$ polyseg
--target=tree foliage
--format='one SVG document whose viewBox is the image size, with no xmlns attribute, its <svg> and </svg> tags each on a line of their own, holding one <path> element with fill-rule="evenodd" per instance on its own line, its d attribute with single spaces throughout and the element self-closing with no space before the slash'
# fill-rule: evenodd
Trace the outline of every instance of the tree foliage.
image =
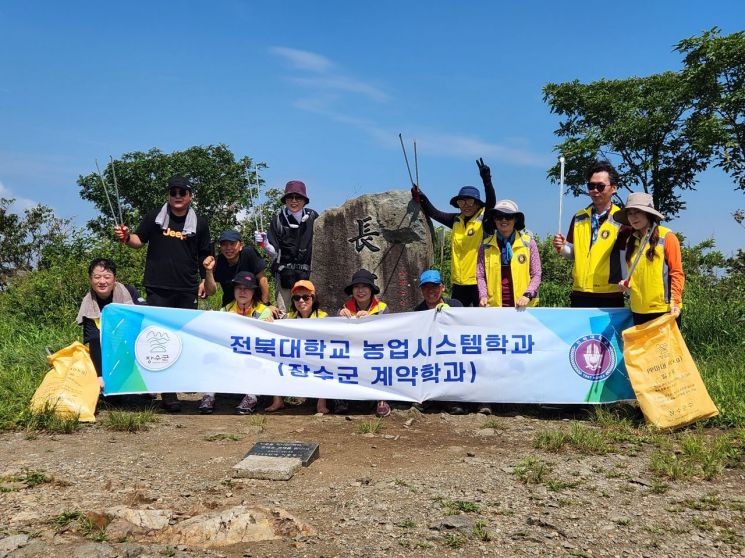
<svg viewBox="0 0 745 558">
<path fill-rule="evenodd" d="M 25 211 L 22 216 L 9 210 L 15 200 L 6 198 L 0 198 L 0 287 L 8 283 L 9 279 L 20 272 L 29 271 L 39 262 L 43 249 L 46 245 L 62 238 L 70 231 L 70 220 L 57 218 L 49 207 L 42 205 L 38 205 Z"/>
<path fill-rule="evenodd" d="M 739 189 L 745 190 L 745 32 L 740 31 L 726 36 L 721 36 L 719 28 L 715 27 L 700 35 L 683 40 L 676 45 L 675 49 L 685 55 L 683 75 L 695 95 L 695 104 L 696 114 L 703 119 L 714 119 L 719 126 L 715 146 L 716 165 L 724 170 L 734 178 Z"/>
<path fill-rule="evenodd" d="M 252 158 L 245 156 L 237 160 L 227 146 L 221 144 L 214 146 L 195 146 L 188 149 L 167 154 L 155 148 L 148 151 L 127 153 L 114 162 L 119 193 L 125 224 L 136 227 L 140 216 L 148 211 L 161 206 L 166 202 L 166 183 L 173 174 L 188 176 L 194 185 L 193 207 L 209 220 L 211 234 L 216 235 L 219 231 L 237 226 L 239 213 L 251 210 L 253 201 L 257 196 L 257 179 L 255 168 L 248 170 L 252 165 Z M 78 178 L 81 197 L 92 202 L 103 216 L 89 222 L 89 227 L 96 231 L 112 228 L 113 219 L 104 188 L 96 171 Z M 117 209 L 113 188 L 114 184 L 111 163 L 101 169 L 104 179 L 107 183 L 115 213 Z"/>
<path fill-rule="evenodd" d="M 712 151 L 712 137 L 716 132 L 716 125 L 703 114 L 693 114 L 693 92 L 679 72 L 667 72 L 655 75 L 617 80 L 602 80 L 585 84 L 576 80 L 562 84 L 550 83 L 543 88 L 544 98 L 552 112 L 564 117 L 555 133 L 566 140 L 555 148 L 566 157 L 567 165 L 566 183 L 575 196 L 585 192 L 584 172 L 592 160 L 601 157 L 612 161 L 621 175 L 621 189 L 642 190 L 653 195 L 655 206 L 670 218 L 685 208 L 681 191 L 694 189 L 697 174 L 707 167 Z M 548 172 L 555 181 L 559 174 L 558 164 Z"/>
</svg>

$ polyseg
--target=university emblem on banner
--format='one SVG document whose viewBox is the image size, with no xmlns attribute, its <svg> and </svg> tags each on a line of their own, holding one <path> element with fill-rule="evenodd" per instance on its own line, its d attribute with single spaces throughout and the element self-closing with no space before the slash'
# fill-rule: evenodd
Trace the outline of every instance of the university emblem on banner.
<svg viewBox="0 0 745 558">
<path fill-rule="evenodd" d="M 182 351 L 182 343 L 180 337 L 174 332 L 168 329 L 158 326 L 149 326 L 138 335 L 135 344 L 135 357 L 138 364 L 142 367 L 150 371 L 159 371 L 164 370 L 169 367 L 177 361 Z"/>
<path fill-rule="evenodd" d="M 574 371 L 583 378 L 592 381 L 599 381 L 608 378 L 616 368 L 616 353 L 609 340 L 600 334 L 591 334 L 577 339 L 570 349 L 569 354 L 570 363 Z"/>
</svg>

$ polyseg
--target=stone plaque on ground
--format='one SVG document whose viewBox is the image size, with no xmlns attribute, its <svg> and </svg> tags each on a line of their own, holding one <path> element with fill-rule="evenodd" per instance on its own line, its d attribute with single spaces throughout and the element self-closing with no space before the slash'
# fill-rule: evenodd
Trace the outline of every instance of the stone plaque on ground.
<svg viewBox="0 0 745 558">
<path fill-rule="evenodd" d="M 421 301 L 418 279 L 419 273 L 431 267 L 433 254 L 433 237 L 431 223 L 424 215 L 419 205 L 412 200 L 409 191 L 398 190 L 375 194 L 364 195 L 346 202 L 342 206 L 325 210 L 315 222 L 314 229 L 311 278 L 317 289 L 321 307 L 332 315 L 336 315 L 346 300 L 344 289 L 350 282 L 353 273 L 363 267 L 378 276 L 376 283 L 380 290 L 378 298 L 388 304 L 392 312 L 409 311 Z"/>
<path fill-rule="evenodd" d="M 266 442 L 257 442 L 245 456 L 261 456 L 283 458 L 297 458 L 301 460 L 302 465 L 306 467 L 319 456 L 319 444 L 310 442 L 279 442 L 270 441 Z"/>
</svg>

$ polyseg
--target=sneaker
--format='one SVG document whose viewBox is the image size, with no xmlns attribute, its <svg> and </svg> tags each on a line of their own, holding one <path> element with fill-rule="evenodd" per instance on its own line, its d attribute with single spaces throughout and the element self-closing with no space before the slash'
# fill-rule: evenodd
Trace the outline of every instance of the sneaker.
<svg viewBox="0 0 745 558">
<path fill-rule="evenodd" d="M 480 414 L 487 415 L 492 415 L 492 409 L 491 405 L 485 404 L 480 404 L 477 411 Z"/>
<path fill-rule="evenodd" d="M 176 393 L 161 393 L 161 406 L 166 412 L 171 413 L 176 413 L 181 412 L 181 404 L 178 398 Z"/>
<path fill-rule="evenodd" d="M 205 394 L 202 398 L 198 407 L 199 412 L 203 414 L 212 414 L 214 410 L 215 404 L 215 398 L 213 395 Z"/>
<path fill-rule="evenodd" d="M 242 415 L 251 414 L 255 412 L 258 403 L 257 396 L 250 394 L 246 394 L 243 398 L 240 403 L 236 408 L 236 412 Z"/>
<path fill-rule="evenodd" d="M 460 405 L 454 404 L 453 404 L 448 407 L 448 413 L 452 415 L 465 415 L 466 411 L 464 407 Z"/>
<path fill-rule="evenodd" d="M 334 400 L 334 414 L 343 414 L 348 412 L 349 408 L 348 402 L 345 400 L 340 400 L 336 399 L 338 400 Z"/>
<path fill-rule="evenodd" d="M 382 401 L 377 404 L 376 415 L 381 418 L 389 416 L 391 413 L 391 407 L 386 401 Z"/>
</svg>

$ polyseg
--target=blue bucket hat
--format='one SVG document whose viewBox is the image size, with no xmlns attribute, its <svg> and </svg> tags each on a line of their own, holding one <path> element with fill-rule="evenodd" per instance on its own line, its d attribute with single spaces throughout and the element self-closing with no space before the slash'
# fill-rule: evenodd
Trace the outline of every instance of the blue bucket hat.
<svg viewBox="0 0 745 558">
<path fill-rule="evenodd" d="M 439 285 L 442 284 L 442 280 L 441 275 L 439 271 L 434 269 L 430 269 L 425 271 L 420 275 L 419 282 L 419 286 L 421 287 L 425 284 L 430 283 Z"/>
<path fill-rule="evenodd" d="M 479 190 L 475 187 L 471 186 L 464 186 L 460 189 L 459 193 L 450 200 L 450 205 L 457 208 L 458 207 L 457 202 L 460 199 L 467 198 L 471 198 L 476 200 L 477 204 L 484 207 L 484 203 L 481 199 Z"/>
</svg>

